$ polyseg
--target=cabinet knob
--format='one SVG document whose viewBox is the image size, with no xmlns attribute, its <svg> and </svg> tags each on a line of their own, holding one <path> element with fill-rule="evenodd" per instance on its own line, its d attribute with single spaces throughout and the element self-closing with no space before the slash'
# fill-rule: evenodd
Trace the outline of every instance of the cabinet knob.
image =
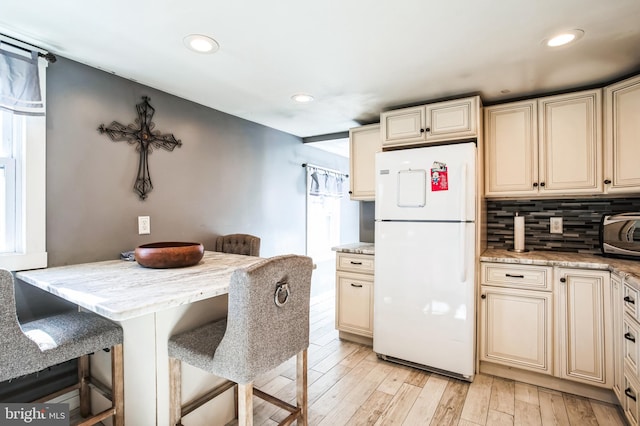
<svg viewBox="0 0 640 426">
<path fill-rule="evenodd" d="M 486 294 L 482 294 L 481 297 L 481 299 L 486 299 Z"/>
<path fill-rule="evenodd" d="M 536 182 L 534 182 L 533 185 L 534 188 L 538 187 L 538 183 Z"/>
<path fill-rule="evenodd" d="M 420 131 L 420 133 L 424 133 L 425 131 L 425 129 L 421 128 Z"/>
<path fill-rule="evenodd" d="M 541 182 L 540 185 L 542 187 L 546 186 L 545 185 L 545 182 Z"/>
<path fill-rule="evenodd" d="M 430 127 L 428 127 L 424 130 L 427 132 L 430 132 Z"/>
<path fill-rule="evenodd" d="M 633 304 L 635 304 L 635 300 L 628 296 L 625 296 L 623 300 L 628 303 Z"/>
<path fill-rule="evenodd" d="M 562 277 L 561 279 L 560 277 L 560 282 L 565 283 L 566 282 L 566 278 Z"/>
<path fill-rule="evenodd" d="M 607 179 L 605 179 L 604 182 L 604 184 L 611 184 L 611 180 Z"/>
<path fill-rule="evenodd" d="M 349 194 L 353 194 L 353 192 L 352 191 L 348 191 Z"/>
</svg>

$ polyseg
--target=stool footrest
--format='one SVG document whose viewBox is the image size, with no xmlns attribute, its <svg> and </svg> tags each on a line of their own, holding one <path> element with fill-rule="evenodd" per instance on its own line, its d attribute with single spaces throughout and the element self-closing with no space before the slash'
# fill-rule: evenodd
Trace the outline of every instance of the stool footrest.
<svg viewBox="0 0 640 426">
<path fill-rule="evenodd" d="M 74 426 L 85 426 L 94 425 L 112 416 L 115 416 L 116 412 L 115 408 L 110 408 L 99 413 L 81 421 Z"/>
<path fill-rule="evenodd" d="M 231 381 L 225 381 L 210 391 L 193 401 L 189 403 L 184 405 L 181 410 L 181 418 L 185 416 L 206 403 L 216 397 L 235 386 L 235 383 Z"/>
<path fill-rule="evenodd" d="M 264 392 L 258 389 L 254 388 L 252 393 L 256 396 L 264 400 L 285 410 L 290 412 L 290 415 L 285 418 L 278 426 L 285 426 L 290 424 L 294 421 L 299 417 L 301 412 L 301 408 L 288 403 L 278 398 Z"/>
<path fill-rule="evenodd" d="M 65 388 L 44 396 L 38 399 L 31 401 L 31 403 L 44 403 L 72 391 L 79 389 L 81 383 L 77 383 L 72 385 Z"/>
</svg>

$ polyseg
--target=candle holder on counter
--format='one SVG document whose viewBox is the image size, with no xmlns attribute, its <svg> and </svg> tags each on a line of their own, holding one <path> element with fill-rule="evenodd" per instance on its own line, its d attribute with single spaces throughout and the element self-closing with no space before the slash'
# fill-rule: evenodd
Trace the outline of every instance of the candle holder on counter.
<svg viewBox="0 0 640 426">
<path fill-rule="evenodd" d="M 516 212 L 514 218 L 514 247 L 507 250 L 519 253 L 528 252 L 529 250 L 525 249 L 525 229 L 524 216 L 520 216 L 518 212 Z"/>
</svg>

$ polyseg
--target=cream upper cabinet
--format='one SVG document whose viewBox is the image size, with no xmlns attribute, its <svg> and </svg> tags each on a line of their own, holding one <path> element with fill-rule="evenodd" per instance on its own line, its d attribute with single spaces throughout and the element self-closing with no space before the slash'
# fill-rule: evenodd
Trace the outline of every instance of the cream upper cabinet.
<svg viewBox="0 0 640 426">
<path fill-rule="evenodd" d="M 555 273 L 557 282 L 556 301 L 557 316 L 556 327 L 559 349 L 557 353 L 558 359 L 556 376 L 605 388 L 611 388 L 613 384 L 613 349 L 610 290 L 610 273 L 606 271 L 582 270 L 578 269 L 556 268 Z"/>
<path fill-rule="evenodd" d="M 601 90 L 597 89 L 542 98 L 538 100 L 539 128 L 539 158 L 544 167 L 539 171 L 539 190 L 545 194 L 597 194 L 603 191 L 602 174 L 602 121 Z"/>
<path fill-rule="evenodd" d="M 604 183 L 606 192 L 612 194 L 619 193 L 640 192 L 640 168 L 637 161 L 640 157 L 640 75 L 636 77 L 614 84 L 605 88 L 604 103 L 605 118 L 604 131 L 605 147 L 604 154 L 605 164 Z"/>
<path fill-rule="evenodd" d="M 476 138 L 478 134 L 478 122 L 481 105 L 479 96 L 466 98 L 389 111 L 381 114 L 381 126 L 382 146 L 387 147 L 428 144 L 434 142 L 469 139 Z"/>
<path fill-rule="evenodd" d="M 350 129 L 349 134 L 350 158 L 350 189 L 349 193 L 352 200 L 374 201 L 375 197 L 375 154 L 382 150 L 380 132 L 380 125 L 374 124 Z"/>
<path fill-rule="evenodd" d="M 485 159 L 485 196 L 520 195 L 538 195 L 538 158 L 537 115 L 537 102 L 533 100 L 486 107 L 484 110 L 486 150 Z"/>
<path fill-rule="evenodd" d="M 602 192 L 602 143 L 601 130 L 602 122 L 601 91 L 597 89 L 499 105 L 485 108 L 485 133 L 486 137 L 485 152 L 485 192 L 487 197 L 522 197 L 579 194 L 598 194 Z"/>
</svg>

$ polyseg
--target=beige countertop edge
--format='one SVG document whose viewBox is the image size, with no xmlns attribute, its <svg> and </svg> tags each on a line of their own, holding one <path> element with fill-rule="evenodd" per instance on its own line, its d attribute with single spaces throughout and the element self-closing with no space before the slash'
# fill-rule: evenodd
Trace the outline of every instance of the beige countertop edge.
<svg viewBox="0 0 640 426">
<path fill-rule="evenodd" d="M 480 257 L 480 261 L 485 262 L 495 262 L 517 264 L 524 264 L 546 266 L 554 266 L 585 269 L 607 270 L 616 274 L 624 278 L 635 286 L 640 288 L 640 261 L 620 259 L 600 256 L 592 254 L 586 254 L 570 252 L 548 251 L 535 251 L 518 253 L 506 250 L 488 249 L 483 252 Z"/>
<path fill-rule="evenodd" d="M 359 242 L 355 243 L 341 245 L 333 247 L 332 248 L 333 251 L 347 253 L 364 254 L 375 255 L 375 248 L 374 243 L 363 242 Z"/>
</svg>

